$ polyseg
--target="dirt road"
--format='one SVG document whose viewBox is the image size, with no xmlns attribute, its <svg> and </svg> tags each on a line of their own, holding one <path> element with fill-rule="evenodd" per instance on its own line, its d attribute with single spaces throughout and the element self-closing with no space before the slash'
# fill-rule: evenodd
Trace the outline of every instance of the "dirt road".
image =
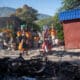
<svg viewBox="0 0 80 80">
<path fill-rule="evenodd" d="M 55 61 L 61 61 L 59 60 L 64 61 L 79 61 L 80 59 L 80 52 L 78 51 L 65 51 L 64 47 L 56 47 L 54 48 L 53 48 L 51 52 L 47 53 L 48 60 Z M 0 58 L 9 57 L 14 58 L 19 57 L 19 53 L 21 52 L 17 51 L 13 51 L 5 50 L 0 50 Z M 24 59 L 29 59 L 33 56 L 41 55 L 40 54 L 40 49 L 36 49 L 38 50 L 30 50 L 28 51 L 28 55 L 26 54 L 23 55 Z"/>
</svg>

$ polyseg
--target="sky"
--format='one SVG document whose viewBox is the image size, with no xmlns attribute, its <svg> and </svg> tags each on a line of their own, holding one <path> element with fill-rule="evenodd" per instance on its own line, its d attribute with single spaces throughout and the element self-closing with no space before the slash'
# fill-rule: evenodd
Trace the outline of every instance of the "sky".
<svg viewBox="0 0 80 80">
<path fill-rule="evenodd" d="M 0 0 L 0 7 L 11 7 L 16 9 L 17 8 L 21 7 L 25 4 L 26 4 L 31 7 L 32 7 L 38 11 L 40 13 L 47 14 L 53 16 L 61 6 L 61 0 Z"/>
</svg>

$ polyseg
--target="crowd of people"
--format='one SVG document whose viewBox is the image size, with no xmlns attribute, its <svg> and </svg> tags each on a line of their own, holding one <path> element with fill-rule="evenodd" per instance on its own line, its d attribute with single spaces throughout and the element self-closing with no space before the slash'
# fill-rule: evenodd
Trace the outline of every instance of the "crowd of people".
<svg viewBox="0 0 80 80">
<path fill-rule="evenodd" d="M 13 33 L 9 30 L 6 30 L 1 33 L 0 36 L 0 49 L 16 50 L 18 50 L 22 52 L 20 53 L 24 53 L 31 49 L 33 49 L 42 48 L 43 50 L 43 52 L 47 52 L 50 51 L 53 46 L 54 45 L 58 43 L 58 40 L 56 36 L 57 33 L 55 29 L 53 28 L 46 29 L 41 32 L 40 32 L 36 30 L 32 30 L 25 28 L 18 28 L 18 30 L 14 32 L 16 34 L 11 34 Z"/>
</svg>

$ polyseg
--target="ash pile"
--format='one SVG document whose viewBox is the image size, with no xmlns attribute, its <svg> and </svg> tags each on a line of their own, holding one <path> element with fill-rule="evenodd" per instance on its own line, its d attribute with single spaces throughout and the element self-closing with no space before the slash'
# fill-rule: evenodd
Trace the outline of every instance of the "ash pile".
<svg viewBox="0 0 80 80">
<path fill-rule="evenodd" d="M 43 77 L 43 80 L 54 80 L 53 78 L 57 78 L 55 80 L 80 80 L 80 64 L 75 63 L 71 62 L 65 62 L 67 61 L 61 62 L 55 62 L 47 61 L 49 60 L 45 57 L 39 56 L 38 58 L 38 56 L 29 60 L 24 60 L 21 56 L 15 59 L 10 58 L 6 58 L 0 59 L 0 80 L 19 80 L 17 79 L 21 80 L 22 79 L 18 79 L 23 76 L 32 77 L 36 78 L 36 80 L 42 80 Z M 10 76 L 11 77 L 16 77 L 16 79 L 11 79 L 13 78 L 9 79 L 6 79 Z M 22 80 L 24 80 L 23 78 Z"/>
</svg>

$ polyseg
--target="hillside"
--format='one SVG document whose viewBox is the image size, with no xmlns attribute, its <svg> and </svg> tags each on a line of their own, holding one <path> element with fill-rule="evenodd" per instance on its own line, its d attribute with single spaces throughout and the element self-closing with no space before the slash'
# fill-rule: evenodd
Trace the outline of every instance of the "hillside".
<svg viewBox="0 0 80 80">
<path fill-rule="evenodd" d="M 15 13 L 16 10 L 14 8 L 4 7 L 0 7 L 0 17 L 8 17 L 12 14 Z"/>
<path fill-rule="evenodd" d="M 40 20 L 45 19 L 48 18 L 52 17 L 46 14 L 39 13 L 37 17 L 39 21 Z"/>
<path fill-rule="evenodd" d="M 16 9 L 8 7 L 0 7 L 0 17 L 8 17 L 12 14 L 15 13 Z M 49 18 L 50 16 L 45 14 L 39 13 L 37 17 L 38 19 L 39 20 Z"/>
</svg>

